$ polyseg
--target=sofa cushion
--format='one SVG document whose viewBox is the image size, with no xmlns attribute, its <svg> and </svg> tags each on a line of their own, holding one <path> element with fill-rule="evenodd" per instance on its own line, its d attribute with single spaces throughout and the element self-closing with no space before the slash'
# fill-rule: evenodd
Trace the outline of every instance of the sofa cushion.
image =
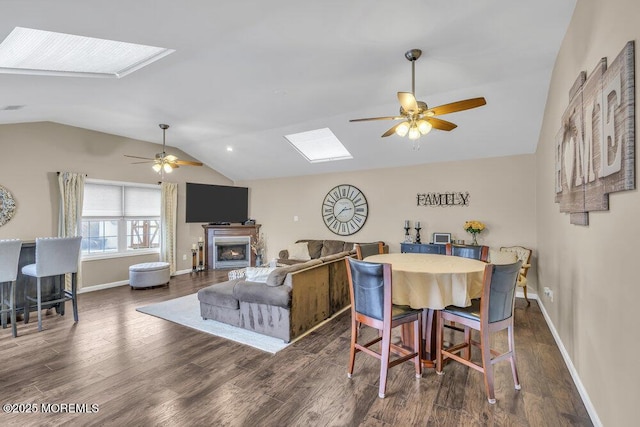
<svg viewBox="0 0 640 427">
<path fill-rule="evenodd" d="M 308 244 L 308 248 L 310 256 L 313 259 L 317 259 L 321 257 L 321 253 L 323 246 L 323 241 L 321 240 L 311 240 L 307 242 Z"/>
<path fill-rule="evenodd" d="M 266 283 L 267 279 L 269 275 L 276 267 L 247 267 L 244 274 L 245 280 L 253 282 Z"/>
<path fill-rule="evenodd" d="M 289 259 L 298 260 L 310 260 L 311 258 L 309 251 L 307 242 L 299 242 L 294 244 L 288 248 Z"/>
<path fill-rule="evenodd" d="M 233 292 L 234 287 L 243 279 L 236 279 L 209 286 L 199 290 L 197 294 L 199 301 L 206 304 L 237 310 L 239 309 L 239 303 L 238 299 L 234 297 Z"/>
<path fill-rule="evenodd" d="M 290 308 L 290 288 L 285 286 L 281 286 L 273 287 L 263 283 L 244 281 L 233 288 L 233 295 L 238 301 L 249 303 L 255 303 L 276 306 L 286 308 Z"/>
<path fill-rule="evenodd" d="M 312 260 L 302 263 L 294 264 L 289 266 L 283 267 L 279 267 L 274 270 L 270 273 L 266 283 L 267 286 L 275 287 L 280 286 L 283 284 L 287 274 L 317 265 L 322 264 L 322 261 L 318 259 L 319 260 Z"/>
<path fill-rule="evenodd" d="M 332 240 L 324 240 L 322 249 L 321 253 L 321 257 L 326 257 L 324 256 L 336 254 L 344 251 L 345 243 L 344 241 Z M 352 243 L 349 245 L 353 245 Z"/>
</svg>

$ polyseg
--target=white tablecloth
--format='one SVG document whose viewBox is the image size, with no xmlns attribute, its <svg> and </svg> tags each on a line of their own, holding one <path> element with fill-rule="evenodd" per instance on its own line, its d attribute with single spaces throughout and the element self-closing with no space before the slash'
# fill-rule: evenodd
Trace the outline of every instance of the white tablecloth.
<svg viewBox="0 0 640 427">
<path fill-rule="evenodd" d="M 477 298 L 481 296 L 483 274 L 486 263 L 477 260 L 453 256 L 430 254 L 395 253 L 374 255 L 364 259 L 368 262 L 387 263 L 392 264 L 393 294 L 393 304 L 408 305 L 415 308 L 443 309 L 446 305 L 469 306 L 472 298 Z"/>
</svg>

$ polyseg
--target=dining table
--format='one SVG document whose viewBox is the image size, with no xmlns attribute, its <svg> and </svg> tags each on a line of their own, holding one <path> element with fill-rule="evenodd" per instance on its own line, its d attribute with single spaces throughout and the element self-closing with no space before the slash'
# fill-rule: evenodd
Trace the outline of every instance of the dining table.
<svg viewBox="0 0 640 427">
<path fill-rule="evenodd" d="M 374 255 L 364 258 L 366 262 L 385 263 L 392 264 L 392 303 L 398 305 L 404 305 L 423 310 L 422 323 L 423 347 L 421 357 L 424 367 L 434 367 L 436 343 L 435 345 L 436 328 L 434 312 L 450 305 L 465 307 L 471 305 L 471 299 L 479 298 L 482 292 L 484 271 L 486 263 L 479 260 L 447 255 L 415 253 L 391 253 Z M 410 327 L 402 329 L 402 337 L 403 345 L 408 351 L 412 350 L 407 343 L 411 343 L 413 331 Z"/>
</svg>

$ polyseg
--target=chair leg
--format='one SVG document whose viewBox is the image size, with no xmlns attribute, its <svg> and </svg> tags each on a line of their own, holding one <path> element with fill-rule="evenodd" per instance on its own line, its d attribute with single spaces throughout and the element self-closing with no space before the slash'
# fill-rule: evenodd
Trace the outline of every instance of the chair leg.
<svg viewBox="0 0 640 427">
<path fill-rule="evenodd" d="M 464 326 L 464 340 L 467 346 L 463 349 L 462 353 L 462 357 L 467 360 L 471 360 L 471 330 L 468 326 Z"/>
<path fill-rule="evenodd" d="M 38 327 L 38 331 L 42 331 L 42 315 L 41 311 L 42 311 L 41 289 L 41 278 L 39 277 L 38 276 L 36 285 L 37 287 L 37 305 Z"/>
<path fill-rule="evenodd" d="M 347 377 L 351 378 L 353 373 L 354 367 L 356 350 L 355 346 L 357 339 L 358 334 L 358 330 L 361 324 L 354 319 L 352 321 L 351 335 L 350 352 L 350 356 Z"/>
<path fill-rule="evenodd" d="M 530 302 L 527 295 L 527 285 L 524 285 L 523 288 L 524 296 L 528 306 L 530 306 L 531 303 Z"/>
<path fill-rule="evenodd" d="M 514 336 L 514 330 L 512 325 L 508 329 L 508 342 L 510 354 L 510 358 L 509 358 L 511 365 L 512 373 L 514 381 L 514 386 L 516 390 L 520 390 L 521 386 L 519 380 L 516 363 L 515 345 Z"/>
<path fill-rule="evenodd" d="M 73 313 L 75 322 L 78 322 L 78 317 L 77 296 L 77 273 L 72 273 L 72 284 L 71 282 L 72 291 L 71 289 L 72 297 Z"/>
<path fill-rule="evenodd" d="M 436 338 L 436 347 L 435 351 L 436 355 L 436 372 L 439 376 L 443 374 L 442 368 L 443 360 L 442 352 L 443 346 L 443 328 L 445 326 L 441 323 L 443 322 L 441 312 L 440 310 L 437 310 L 435 316 Z"/>
<path fill-rule="evenodd" d="M 494 372 L 491 358 L 489 334 L 485 331 L 481 332 L 480 342 L 482 358 L 482 362 L 484 377 L 485 387 L 487 395 L 488 401 L 491 405 L 496 403 L 494 388 Z"/>
<path fill-rule="evenodd" d="M 422 340 L 421 333 L 421 318 L 419 317 L 417 321 L 413 322 L 414 326 L 414 351 L 418 353 L 414 359 L 414 362 L 416 378 L 422 378 L 422 364 L 421 357 L 422 353 L 421 344 Z"/>
<path fill-rule="evenodd" d="M 381 364 L 380 373 L 379 398 L 385 398 L 387 377 L 388 372 L 390 355 L 391 333 L 390 327 L 386 326 L 384 330 L 382 330 L 383 337 L 381 343 Z"/>
<path fill-rule="evenodd" d="M 28 291 L 27 292 L 29 282 L 26 282 L 23 291 L 24 295 L 23 296 L 24 305 L 23 312 L 23 320 L 24 324 L 28 324 L 30 315 L 30 301 L 27 299 Z"/>
<path fill-rule="evenodd" d="M 5 283 L 0 283 L 0 310 L 2 310 L 1 314 L 0 315 L 0 322 L 3 329 L 7 327 L 7 313 L 5 310 L 5 297 L 4 293 L 5 287 Z"/>
<path fill-rule="evenodd" d="M 11 311 L 11 315 L 12 333 L 14 338 L 17 337 L 16 310 L 17 312 L 16 305 L 16 281 L 12 282 L 10 299 Z"/>
</svg>

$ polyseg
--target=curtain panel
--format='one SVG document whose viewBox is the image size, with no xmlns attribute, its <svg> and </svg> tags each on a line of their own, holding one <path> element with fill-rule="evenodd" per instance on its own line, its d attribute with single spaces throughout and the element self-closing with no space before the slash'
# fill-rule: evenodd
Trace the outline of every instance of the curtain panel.
<svg viewBox="0 0 640 427">
<path fill-rule="evenodd" d="M 60 198 L 59 202 L 58 237 L 75 237 L 81 235 L 84 188 L 86 174 L 67 172 L 59 172 L 58 179 Z M 78 263 L 77 284 L 78 288 L 82 288 L 82 281 L 81 262 Z M 65 275 L 65 288 L 70 290 L 71 286 L 71 274 Z"/>
<path fill-rule="evenodd" d="M 161 182 L 161 245 L 160 256 L 161 260 L 170 264 L 170 274 L 174 275 L 176 271 L 176 238 L 177 216 L 177 184 L 173 183 Z"/>
</svg>

